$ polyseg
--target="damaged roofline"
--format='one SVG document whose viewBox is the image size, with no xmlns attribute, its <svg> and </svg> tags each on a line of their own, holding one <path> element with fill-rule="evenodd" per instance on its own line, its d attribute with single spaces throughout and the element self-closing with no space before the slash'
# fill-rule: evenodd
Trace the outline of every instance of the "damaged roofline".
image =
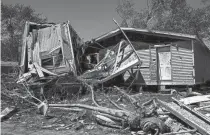
<svg viewBox="0 0 210 135">
<path fill-rule="evenodd" d="M 50 23 L 45 23 L 41 24 L 43 23 L 38 23 L 27 21 L 26 20 L 26 24 L 29 25 L 43 26 L 49 26 L 49 27 L 54 25 L 56 24 Z"/>
<path fill-rule="evenodd" d="M 129 28 L 122 27 L 121 29 L 127 32 L 130 31 L 137 32 L 149 35 L 157 35 L 165 37 L 165 36 L 169 36 L 180 39 L 197 39 L 197 36 L 195 35 L 191 35 L 187 34 L 177 33 L 162 31 L 149 30 L 145 29 Z M 102 35 L 94 39 L 96 41 L 100 41 L 106 39 L 110 37 L 118 34 L 119 32 L 120 34 L 120 29 L 114 29 L 116 30 L 112 30 L 112 31 Z"/>
</svg>

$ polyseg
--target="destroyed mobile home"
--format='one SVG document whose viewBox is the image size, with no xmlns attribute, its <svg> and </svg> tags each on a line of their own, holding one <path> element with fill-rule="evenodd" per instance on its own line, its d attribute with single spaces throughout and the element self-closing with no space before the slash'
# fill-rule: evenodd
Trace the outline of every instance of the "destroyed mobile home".
<svg viewBox="0 0 210 135">
<path fill-rule="evenodd" d="M 210 73 L 207 69 L 210 67 L 210 51 L 206 50 L 205 45 L 200 42 L 195 36 L 181 34 L 152 31 L 130 28 L 122 28 L 115 22 L 120 27 L 116 30 L 101 36 L 89 42 L 84 43 L 72 27 L 69 22 L 56 24 L 38 24 L 30 22 L 26 23 L 23 36 L 23 42 L 20 66 L 21 72 L 17 82 L 23 86 L 27 96 L 23 97 L 19 96 L 24 100 L 34 105 L 46 116 L 48 111 L 53 108 L 66 109 L 77 108 L 91 110 L 96 122 L 101 125 L 113 128 L 122 129 L 129 129 L 140 134 L 193 134 L 210 134 L 210 119 L 207 112 L 202 112 L 201 110 L 208 110 L 210 98 L 206 95 L 202 96 L 195 96 L 190 99 L 184 98 L 180 100 L 179 92 L 175 90 L 170 90 L 171 94 L 164 94 L 170 98 L 169 104 L 166 99 L 160 100 L 158 96 L 151 96 L 149 100 L 143 103 L 141 99 L 144 95 L 140 93 L 131 95 L 127 92 L 132 90 L 133 86 L 139 86 L 152 85 L 156 86 L 163 85 L 185 85 L 192 86 L 198 83 L 203 83 L 209 79 Z M 72 76 L 72 82 L 67 83 L 71 85 L 79 84 L 81 89 L 90 90 L 92 103 L 91 105 L 78 103 L 66 104 L 55 104 L 49 103 L 44 95 L 47 85 L 51 82 L 58 82 L 59 78 Z M 118 93 L 119 100 L 114 101 L 111 95 L 104 94 L 104 101 L 108 100 L 112 106 L 99 104 L 95 93 L 95 89 L 101 89 L 102 91 L 108 87 Z M 34 84 L 40 89 L 40 93 L 42 97 L 38 98 L 32 94 Z M 205 103 L 205 106 L 200 106 L 196 103 Z M 124 103 L 125 105 L 119 103 Z"/>
</svg>

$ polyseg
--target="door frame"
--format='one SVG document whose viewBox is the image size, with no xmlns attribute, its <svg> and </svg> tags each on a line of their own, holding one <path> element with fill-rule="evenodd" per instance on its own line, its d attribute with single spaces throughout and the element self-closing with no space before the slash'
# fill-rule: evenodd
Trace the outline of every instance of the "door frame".
<svg viewBox="0 0 210 135">
<path fill-rule="evenodd" d="M 154 45 L 154 48 L 156 48 L 156 58 L 157 72 L 157 84 L 159 85 L 163 84 L 160 82 L 165 82 L 170 81 L 170 83 L 173 79 L 172 64 L 172 50 L 171 46 L 173 45 L 169 44 L 166 44 L 168 45 Z M 171 62 L 170 66 L 171 64 L 171 79 L 169 80 L 161 80 L 160 77 L 160 73 L 159 69 L 160 71 L 159 65 L 160 67 L 159 63 L 158 48 L 163 48 L 164 47 L 169 47 L 169 51 L 171 56 L 170 64 Z"/>
</svg>

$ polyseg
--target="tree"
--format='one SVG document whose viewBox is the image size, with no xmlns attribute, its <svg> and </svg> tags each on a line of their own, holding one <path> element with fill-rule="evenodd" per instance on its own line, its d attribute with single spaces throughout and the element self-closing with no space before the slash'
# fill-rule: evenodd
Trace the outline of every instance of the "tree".
<svg viewBox="0 0 210 135">
<path fill-rule="evenodd" d="M 24 27 L 26 21 L 30 21 L 38 23 L 45 23 L 47 20 L 47 18 L 42 16 L 42 14 L 38 14 L 34 12 L 36 11 L 29 6 L 25 6 L 20 4 L 12 5 L 7 5 L 2 3 L 1 8 L 2 13 L 1 20 L 1 34 L 2 38 L 1 45 L 1 56 L 2 60 L 7 61 L 17 61 L 18 59 L 18 47 L 20 47 L 22 39 L 22 34 Z"/>
<path fill-rule="evenodd" d="M 169 31 L 196 35 L 201 39 L 205 38 L 209 38 L 210 32 L 210 0 L 203 0 L 200 2 L 204 5 L 201 8 L 195 9 L 190 6 L 187 2 L 186 0 L 147 0 L 147 8 L 144 9 L 139 12 L 135 11 L 134 10 L 134 4 L 132 1 L 126 0 L 121 0 L 122 3 L 118 5 L 117 9 L 116 9 L 120 17 L 124 20 L 125 18 L 128 19 L 132 19 L 132 27 L 139 28 L 143 28 L 155 30 Z M 131 18 L 127 17 L 127 16 L 131 15 Z M 130 5 L 128 6 L 123 6 L 125 5 Z M 136 14 L 131 14 L 131 13 L 135 13 Z"/>
</svg>

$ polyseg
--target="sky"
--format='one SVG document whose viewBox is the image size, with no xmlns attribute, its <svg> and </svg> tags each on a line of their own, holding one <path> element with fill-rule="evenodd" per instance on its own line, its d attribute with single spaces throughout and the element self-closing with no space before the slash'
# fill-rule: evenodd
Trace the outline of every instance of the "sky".
<svg viewBox="0 0 210 135">
<path fill-rule="evenodd" d="M 14 4 L 18 3 L 26 5 L 30 5 L 37 13 L 41 13 L 48 18 L 48 22 L 53 22 L 57 23 L 62 22 L 69 20 L 74 29 L 77 31 L 78 35 L 86 41 L 97 37 L 105 33 L 117 28 L 116 24 L 112 20 L 113 18 L 120 24 L 122 20 L 121 19 L 117 13 L 116 10 L 117 5 L 119 4 L 119 0 L 3 0 L 1 1 L 5 4 Z M 135 9 L 140 10 L 146 7 L 146 0 L 133 0 L 135 4 Z M 201 0 L 187 0 L 187 1 L 191 6 L 195 8 L 199 7 L 199 1 Z"/>
</svg>

